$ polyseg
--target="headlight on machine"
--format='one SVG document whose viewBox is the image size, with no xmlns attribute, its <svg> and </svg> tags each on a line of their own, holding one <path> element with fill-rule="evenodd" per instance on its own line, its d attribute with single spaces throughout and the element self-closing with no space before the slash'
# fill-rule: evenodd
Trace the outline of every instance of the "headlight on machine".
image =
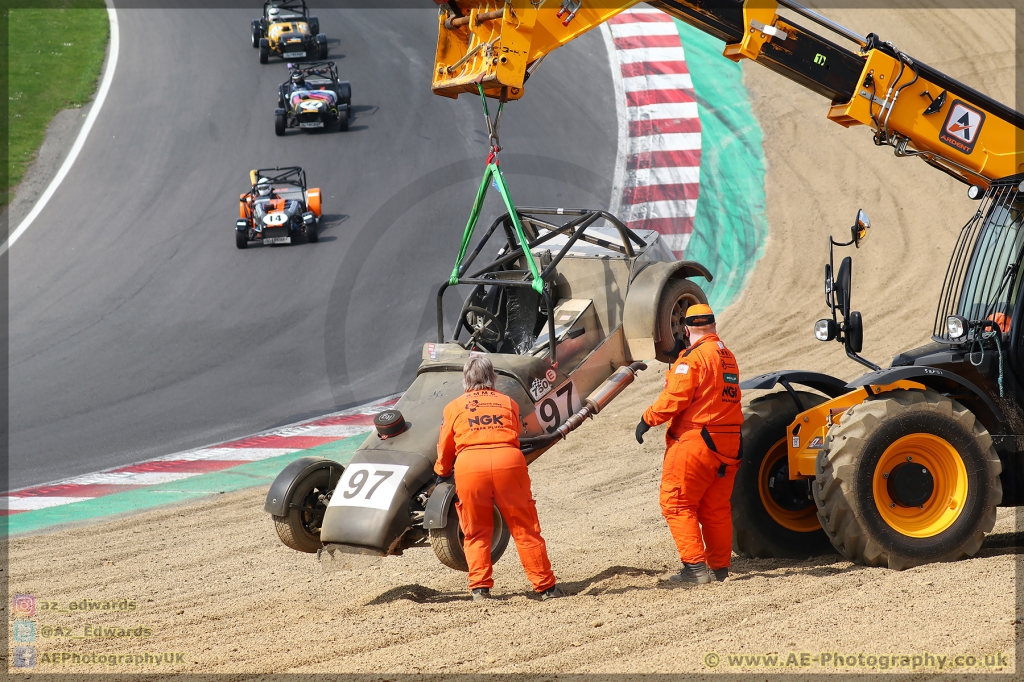
<svg viewBox="0 0 1024 682">
<path fill-rule="evenodd" d="M 821 319 L 816 322 L 814 326 L 814 333 L 816 338 L 821 341 L 829 341 L 835 339 L 838 333 L 838 325 L 834 320 L 828 319 Z"/>
<path fill-rule="evenodd" d="M 952 339 L 959 339 L 965 337 L 969 325 L 967 320 L 963 316 L 949 316 L 946 321 L 948 337 Z"/>
</svg>

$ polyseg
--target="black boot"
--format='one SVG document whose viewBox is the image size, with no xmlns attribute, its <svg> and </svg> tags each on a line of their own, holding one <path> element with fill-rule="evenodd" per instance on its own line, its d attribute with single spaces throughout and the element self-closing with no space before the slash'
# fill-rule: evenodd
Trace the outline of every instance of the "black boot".
<svg viewBox="0 0 1024 682">
<path fill-rule="evenodd" d="M 725 568 L 713 569 L 712 572 L 717 582 L 723 582 L 727 579 L 729 571 L 729 567 L 723 567 Z"/>
<path fill-rule="evenodd" d="M 476 588 L 471 591 L 472 596 L 472 600 L 475 602 L 489 600 L 491 599 L 491 597 L 489 588 Z"/>
<path fill-rule="evenodd" d="M 705 584 L 713 581 L 715 577 L 709 570 L 705 562 L 701 562 L 696 564 L 690 564 L 684 563 L 682 569 L 679 573 L 669 576 L 668 580 L 675 582 L 694 584 Z"/>
<path fill-rule="evenodd" d="M 545 601 L 552 599 L 566 596 L 564 592 L 559 589 L 557 585 L 549 588 L 545 590 L 540 593 L 540 600 Z"/>
</svg>

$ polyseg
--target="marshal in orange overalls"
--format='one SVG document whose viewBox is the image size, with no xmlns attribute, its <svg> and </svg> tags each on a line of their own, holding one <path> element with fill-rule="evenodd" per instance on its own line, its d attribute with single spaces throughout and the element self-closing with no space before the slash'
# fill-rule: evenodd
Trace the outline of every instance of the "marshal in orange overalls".
<svg viewBox="0 0 1024 682">
<path fill-rule="evenodd" d="M 706 563 L 711 570 L 726 568 L 730 565 L 732 528 L 730 498 L 739 461 L 740 431 L 743 421 L 738 369 L 735 358 L 716 334 L 706 334 L 680 355 L 668 370 L 665 388 L 654 404 L 643 413 L 643 421 L 651 427 L 670 421 L 666 434 L 666 449 L 660 493 L 661 508 L 682 560 L 686 564 Z"/>
<path fill-rule="evenodd" d="M 454 466 L 455 484 L 459 500 L 456 505 L 465 536 L 464 549 L 469 569 L 469 589 L 491 588 L 493 584 L 490 548 L 493 531 L 493 506 L 497 506 L 510 530 L 525 571 L 536 592 L 543 592 L 556 584 L 547 554 L 531 489 L 525 457 L 519 448 L 520 417 L 517 402 L 494 390 L 478 390 L 465 393 L 445 407 L 434 471 L 441 476 L 451 475 Z"/>
</svg>

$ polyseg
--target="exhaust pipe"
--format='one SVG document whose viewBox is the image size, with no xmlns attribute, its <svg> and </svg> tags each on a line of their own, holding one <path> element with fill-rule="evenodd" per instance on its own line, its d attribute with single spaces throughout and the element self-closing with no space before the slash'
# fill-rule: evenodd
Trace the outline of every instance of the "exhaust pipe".
<svg viewBox="0 0 1024 682">
<path fill-rule="evenodd" d="M 628 386 L 633 382 L 637 373 L 648 368 L 644 362 L 634 362 L 627 366 L 621 367 L 587 397 L 585 406 L 571 416 L 552 433 L 536 437 L 520 439 L 520 446 L 525 455 L 550 445 L 559 440 L 565 439 L 567 435 L 578 428 L 588 419 L 599 413 Z"/>
</svg>

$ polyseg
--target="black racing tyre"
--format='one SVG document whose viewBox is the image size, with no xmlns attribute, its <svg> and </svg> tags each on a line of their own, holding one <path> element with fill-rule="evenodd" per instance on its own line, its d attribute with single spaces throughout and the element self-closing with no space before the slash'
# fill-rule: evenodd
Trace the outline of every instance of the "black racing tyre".
<svg viewBox="0 0 1024 682">
<path fill-rule="evenodd" d="M 349 129 L 349 107 L 343 105 L 338 108 L 338 127 L 339 131 L 344 132 Z"/>
<path fill-rule="evenodd" d="M 276 531 L 282 543 L 289 548 L 306 553 L 314 553 L 323 546 L 320 540 L 321 525 L 330 495 L 340 478 L 337 474 L 332 476 L 332 469 L 319 469 L 309 474 L 299 482 L 286 502 L 289 506 L 288 514 L 284 516 L 273 515 Z M 301 505 L 304 509 L 292 508 L 292 504 Z"/>
<path fill-rule="evenodd" d="M 309 31 L 315 35 L 320 33 L 320 28 L 319 19 L 316 17 L 309 17 Z"/>
<path fill-rule="evenodd" d="M 339 104 L 351 105 L 351 86 L 349 81 L 345 81 L 338 82 L 337 93 Z"/>
<path fill-rule="evenodd" d="M 287 123 L 287 119 L 285 114 L 279 114 L 275 116 L 275 134 L 278 136 L 284 136 L 286 132 Z"/>
<path fill-rule="evenodd" d="M 454 502 L 449 508 L 445 528 L 430 529 L 429 536 L 431 546 L 435 554 L 442 564 L 452 569 L 468 573 L 468 564 L 465 556 L 463 544 L 465 537 L 460 525 Z M 510 540 L 510 531 L 496 506 L 493 510 L 494 524 L 494 530 L 491 543 L 491 555 L 492 563 L 496 563 L 502 556 Z"/>
<path fill-rule="evenodd" d="M 818 522 L 815 505 L 809 494 L 810 480 L 788 480 L 787 428 L 800 412 L 789 392 L 777 392 L 754 399 L 744 410 L 744 423 L 742 429 L 742 459 L 737 472 L 732 497 L 733 549 L 738 555 L 749 558 L 779 558 L 802 559 L 835 551 Z M 827 400 L 826 396 L 797 390 L 802 407 L 806 410 Z"/>
<path fill-rule="evenodd" d="M 329 50 L 328 49 L 328 45 L 325 43 L 319 43 L 318 46 L 318 59 L 323 60 L 327 59 Z"/>
<path fill-rule="evenodd" d="M 847 409 L 838 425 L 831 427 L 817 461 L 815 482 L 812 487 L 820 521 L 835 547 L 846 557 L 856 563 L 900 570 L 927 563 L 949 561 L 973 556 L 995 524 L 996 508 L 1002 499 L 1001 464 L 988 432 L 971 411 L 958 402 L 930 390 L 897 390 L 883 393 Z"/>
<path fill-rule="evenodd" d="M 689 306 L 699 303 L 707 304 L 706 295 L 698 285 L 688 279 L 670 279 L 665 285 L 659 300 L 656 320 L 658 339 L 655 347 L 657 359 L 663 362 L 672 363 L 678 358 L 673 352 L 677 341 L 685 337 L 684 317 Z"/>
<path fill-rule="evenodd" d="M 262 36 L 259 31 L 257 26 L 254 25 L 252 28 L 252 48 L 259 48 L 259 41 Z"/>
<path fill-rule="evenodd" d="M 312 224 L 305 227 L 305 231 L 308 243 L 314 243 L 318 242 L 318 230 L 317 219 Z"/>
<path fill-rule="evenodd" d="M 267 64 L 269 61 L 269 46 L 259 45 L 259 62 L 262 64 Z"/>
<path fill-rule="evenodd" d="M 239 249 L 246 249 L 248 245 L 248 237 L 247 232 L 244 232 L 236 230 L 236 247 Z"/>
</svg>

